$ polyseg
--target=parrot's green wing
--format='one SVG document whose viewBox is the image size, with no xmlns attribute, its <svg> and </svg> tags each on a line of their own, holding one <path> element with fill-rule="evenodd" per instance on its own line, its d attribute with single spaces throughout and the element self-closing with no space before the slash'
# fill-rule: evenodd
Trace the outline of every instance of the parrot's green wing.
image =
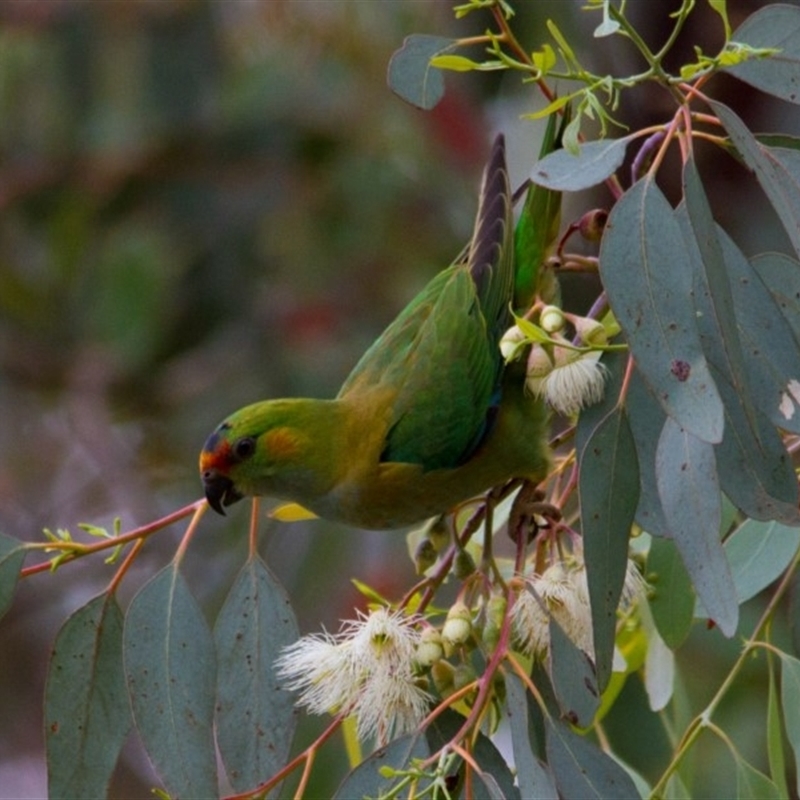
<svg viewBox="0 0 800 800">
<path fill-rule="evenodd" d="M 514 286 L 510 189 L 505 163 L 504 141 L 501 135 L 496 141 L 485 172 L 475 230 L 464 261 L 458 261 L 435 277 L 362 357 L 340 391 L 339 398 L 361 395 L 374 388 L 385 389 L 390 406 L 388 430 L 382 461 L 418 463 L 426 470 L 456 466 L 470 456 L 486 431 L 498 401 L 503 365 L 498 341 L 509 324 L 509 310 Z"/>
<path fill-rule="evenodd" d="M 545 261 L 559 233 L 561 204 L 561 193 L 531 183 L 514 232 L 515 274 L 514 308 L 521 313 L 529 307 L 537 295 L 547 303 L 558 302 L 558 285 L 552 269 L 545 268 Z M 540 160 L 561 146 L 564 130 L 570 119 L 570 109 L 568 105 L 559 125 L 557 113 L 549 117 L 539 156 Z"/>
</svg>

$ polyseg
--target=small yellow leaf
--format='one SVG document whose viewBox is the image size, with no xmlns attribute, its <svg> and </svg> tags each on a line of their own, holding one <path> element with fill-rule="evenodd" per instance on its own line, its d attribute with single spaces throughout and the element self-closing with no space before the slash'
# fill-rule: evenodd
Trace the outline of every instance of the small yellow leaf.
<svg viewBox="0 0 800 800">
<path fill-rule="evenodd" d="M 286 503 L 278 506 L 271 510 L 268 515 L 271 518 L 283 522 L 294 522 L 312 519 L 316 519 L 317 515 L 304 507 L 296 503 Z"/>
<path fill-rule="evenodd" d="M 430 65 L 436 68 L 462 72 L 471 71 L 480 68 L 480 64 L 466 57 L 455 55 L 443 55 L 441 56 L 435 56 L 430 59 Z"/>
</svg>

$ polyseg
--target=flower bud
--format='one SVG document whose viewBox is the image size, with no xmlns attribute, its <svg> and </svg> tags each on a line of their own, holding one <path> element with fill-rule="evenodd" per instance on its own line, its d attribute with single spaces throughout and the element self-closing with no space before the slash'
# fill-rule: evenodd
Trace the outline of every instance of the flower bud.
<svg viewBox="0 0 800 800">
<path fill-rule="evenodd" d="M 455 667 L 453 678 L 453 687 L 455 691 L 457 691 L 467 685 L 475 681 L 477 677 L 475 670 L 471 664 L 464 664 L 462 663 Z"/>
<path fill-rule="evenodd" d="M 464 580 L 473 574 L 476 570 L 476 566 L 473 557 L 466 550 L 459 550 L 456 555 L 452 570 L 454 576 L 459 580 Z"/>
<path fill-rule="evenodd" d="M 455 669 L 452 664 L 444 660 L 439 660 L 434 663 L 431 668 L 431 675 L 434 686 L 439 694 L 445 699 L 454 692 L 454 681 Z"/>
<path fill-rule="evenodd" d="M 468 606 L 459 600 L 450 608 L 444 625 L 442 629 L 442 638 L 445 643 L 452 646 L 464 644 L 471 637 L 472 629 L 471 612 Z"/>
<path fill-rule="evenodd" d="M 441 634 L 436 628 L 427 628 L 422 632 L 420 641 L 416 648 L 415 659 L 418 665 L 422 668 L 430 667 L 444 657 L 444 651 Z"/>
<path fill-rule="evenodd" d="M 542 309 L 539 319 L 539 325 L 544 331 L 550 334 L 559 332 L 564 328 L 565 320 L 563 311 L 558 306 L 550 305 Z"/>
<path fill-rule="evenodd" d="M 436 553 L 440 554 L 449 546 L 452 541 L 452 535 L 446 519 L 444 515 L 440 515 L 429 522 L 425 532 L 426 539 L 430 541 Z"/>
<path fill-rule="evenodd" d="M 525 336 L 518 326 L 514 325 L 505 332 L 500 341 L 500 352 L 507 361 L 513 360 L 519 356 L 523 345 L 527 341 Z"/>
<path fill-rule="evenodd" d="M 596 242 L 601 239 L 608 217 L 608 212 L 603 209 L 593 209 L 582 216 L 578 224 L 579 231 L 582 237 L 588 241 Z"/>
<path fill-rule="evenodd" d="M 507 606 L 506 598 L 504 594 L 495 594 L 490 599 L 486 607 L 486 620 L 483 632 L 483 641 L 489 651 L 493 651 L 498 643 L 504 619 Z"/>
<path fill-rule="evenodd" d="M 599 321 L 585 317 L 576 316 L 571 320 L 575 328 L 577 334 L 585 345 L 589 346 L 608 345 L 608 336 L 604 327 Z"/>
<path fill-rule="evenodd" d="M 438 555 L 432 542 L 427 538 L 420 541 L 416 548 L 413 558 L 417 575 L 422 575 L 436 562 Z"/>
<path fill-rule="evenodd" d="M 546 377 L 553 369 L 554 365 L 547 351 L 540 344 L 534 344 L 531 349 L 526 366 L 526 388 L 531 394 L 539 396 L 543 381 Z"/>
</svg>

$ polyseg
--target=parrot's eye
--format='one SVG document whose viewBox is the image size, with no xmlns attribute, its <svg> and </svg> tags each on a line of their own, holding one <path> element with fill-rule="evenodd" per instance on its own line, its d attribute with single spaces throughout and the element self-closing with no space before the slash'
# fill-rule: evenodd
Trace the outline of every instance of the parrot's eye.
<svg viewBox="0 0 800 800">
<path fill-rule="evenodd" d="M 252 437 L 244 437 L 236 442 L 234 446 L 234 452 L 237 459 L 244 460 L 252 456 L 256 449 L 256 440 Z"/>
</svg>

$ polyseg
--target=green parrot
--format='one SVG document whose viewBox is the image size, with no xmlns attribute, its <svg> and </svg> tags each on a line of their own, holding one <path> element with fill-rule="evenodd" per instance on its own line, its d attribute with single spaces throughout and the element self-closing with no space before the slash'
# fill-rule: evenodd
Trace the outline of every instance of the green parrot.
<svg viewBox="0 0 800 800">
<path fill-rule="evenodd" d="M 473 239 L 454 262 L 430 281 L 361 358 L 334 399 L 275 399 L 252 404 L 227 417 L 208 438 L 200 455 L 200 470 L 207 501 L 217 512 L 247 495 L 266 495 L 297 504 L 323 518 L 367 529 L 399 528 L 454 509 L 461 503 L 515 477 L 540 482 L 548 471 L 547 414 L 543 402 L 524 393 L 525 361 L 505 364 L 498 343 L 512 322 L 511 307 L 527 307 L 541 281 L 540 264 L 558 228 L 559 195 L 533 186 L 518 225 L 516 261 L 510 188 L 506 165 L 504 137 L 496 138 L 483 177 Z M 542 152 L 554 148 L 553 124 Z"/>
</svg>

